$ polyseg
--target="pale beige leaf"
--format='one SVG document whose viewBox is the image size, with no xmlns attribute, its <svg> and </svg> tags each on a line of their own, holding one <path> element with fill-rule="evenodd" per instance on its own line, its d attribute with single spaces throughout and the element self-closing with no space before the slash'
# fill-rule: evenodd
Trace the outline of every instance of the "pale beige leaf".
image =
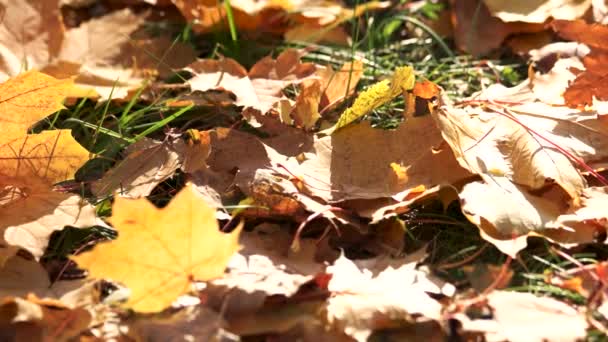
<svg viewBox="0 0 608 342">
<path fill-rule="evenodd" d="M 31 193 L 23 192 L 23 198 L 14 199 L 8 204 L 0 207 L 0 244 L 7 245 L 24 249 L 31 253 L 36 259 L 40 258 L 46 249 L 51 234 L 55 231 L 63 229 L 67 225 L 77 227 L 89 227 L 97 224 L 95 213 L 95 208 L 77 195 L 54 192 L 47 188 L 40 187 L 32 189 Z M 8 253 L 8 255 L 14 254 L 14 249 L 4 251 L 0 249 L 0 255 Z"/>
<path fill-rule="evenodd" d="M 64 36 L 64 32 L 59 5 L 59 0 L 1 0 L 0 5 L 2 16 L 2 20 L 0 24 L 0 81 L 4 81 L 26 70 L 40 68 L 48 63 L 58 55 Z"/>
<path fill-rule="evenodd" d="M 565 342 L 583 340 L 587 334 L 588 323 L 583 312 L 567 304 L 548 297 L 538 297 L 532 294 L 502 291 L 494 291 L 487 296 L 488 304 L 492 310 L 493 318 L 489 320 L 470 320 L 462 315 L 463 330 L 471 332 L 482 332 L 488 341 L 499 341 L 524 342 L 547 341 Z"/>
<path fill-rule="evenodd" d="M 427 319 L 438 319 L 441 315 L 442 305 L 428 293 L 452 295 L 454 288 L 450 285 L 431 278 L 427 270 L 417 270 L 416 266 L 419 256 L 415 255 L 412 259 L 393 260 L 388 264 L 374 260 L 363 262 L 367 267 L 356 264 L 342 255 L 333 265 L 328 267 L 326 272 L 333 275 L 327 288 L 334 294 L 328 299 L 327 316 L 329 323 L 342 329 L 349 335 L 358 341 L 366 341 L 372 330 L 382 328 L 382 322 L 386 322 L 392 319 L 398 320 L 423 321 Z M 412 316 L 422 316 L 417 319 Z"/>
<path fill-rule="evenodd" d="M 491 14 L 505 22 L 515 22 L 544 23 L 548 18 L 570 20 L 574 20 L 582 17 L 591 6 L 592 0 L 538 0 L 520 1 L 498 0 L 483 0 L 489 9 Z"/>
</svg>

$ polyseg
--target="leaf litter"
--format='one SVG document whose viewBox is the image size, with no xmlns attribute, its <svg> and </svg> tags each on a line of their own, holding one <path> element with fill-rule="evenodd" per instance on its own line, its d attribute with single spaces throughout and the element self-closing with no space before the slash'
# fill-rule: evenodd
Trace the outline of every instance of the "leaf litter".
<svg viewBox="0 0 608 342">
<path fill-rule="evenodd" d="M 390 13 L 392 4 L 374 1 L 352 8 L 337 2 L 269 2 L 141 1 L 131 8 L 120 2 L 44 1 L 0 2 L 5 14 L 0 30 L 1 62 L 0 217 L 0 339 L 14 340 L 132 339 L 209 340 L 287 339 L 370 340 L 386 335 L 400 340 L 457 338 L 496 341 L 576 341 L 607 330 L 605 250 L 607 221 L 606 139 L 605 38 L 607 30 L 599 1 L 539 1 L 526 5 L 492 1 L 440 2 L 452 21 L 455 47 L 475 55 L 485 55 L 507 45 L 532 57 L 527 79 L 510 86 L 489 84 L 468 98 L 450 96 L 405 61 L 379 73 L 375 61 L 356 55 L 333 65 L 316 58 L 323 46 L 309 43 L 353 44 L 346 27 L 363 23 L 365 13 Z M 288 48 L 247 61 L 227 45 L 211 52 L 201 38 L 229 31 L 231 44 L 269 39 L 309 42 L 306 48 Z M 109 240 L 90 237 L 73 245 L 60 257 L 61 269 L 53 272 L 47 250 L 64 227 L 112 230 L 118 237 Z M 96 144 L 107 135 L 126 147 L 113 166 L 98 179 L 81 181 L 77 172 L 93 157 L 108 157 Z M 392 109 L 403 121 L 394 129 L 377 129 L 368 119 L 380 112 Z M 171 31 L 160 18 L 172 18 L 194 30 Z M 550 268 L 536 274 L 527 265 L 530 257 Z M 550 30 L 571 43 L 545 43 Z M 555 261 L 548 261 L 536 253 L 543 244 Z M 441 261 L 442 249 L 459 248 L 456 253 Z M 422 1 L 405 9 L 412 12 L 433 2 Z M 406 23 L 399 34 L 420 34 Z M 593 12 L 596 23 L 582 21 L 587 11 Z M 593 249 L 601 251 L 590 258 L 576 255 Z M 123 132 L 123 122 L 144 122 Z M 455 236 L 448 247 L 441 246 L 444 235 Z M 148 110 L 160 112 L 160 123 L 148 116 Z M 211 123 L 218 115 L 231 125 Z"/>
</svg>

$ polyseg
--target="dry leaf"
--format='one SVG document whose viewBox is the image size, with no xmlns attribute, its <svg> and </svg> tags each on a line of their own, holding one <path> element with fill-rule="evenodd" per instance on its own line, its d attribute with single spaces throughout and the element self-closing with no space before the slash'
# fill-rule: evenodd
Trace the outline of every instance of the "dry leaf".
<svg viewBox="0 0 608 342">
<path fill-rule="evenodd" d="M 91 287 L 83 286 L 82 281 L 56 281 L 52 282 L 47 272 L 40 263 L 32 260 L 28 260 L 19 256 L 15 256 L 10 258 L 0 270 L 0 298 L 5 297 L 25 297 L 32 294 L 40 298 L 47 299 L 59 299 L 63 304 L 72 308 L 92 304 L 93 290 Z"/>
<path fill-rule="evenodd" d="M 72 257 L 80 266 L 89 270 L 90 277 L 111 279 L 125 284 L 131 291 L 131 296 L 125 305 L 139 312 L 158 312 L 169 306 L 178 296 L 187 293 L 193 280 L 210 280 L 222 276 L 229 258 L 239 249 L 238 240 L 240 228 L 229 234 L 220 233 L 215 216 L 215 210 L 208 206 L 191 185 L 187 185 L 172 200 L 166 208 L 158 209 L 145 199 L 133 200 L 117 197 L 113 206 L 113 213 L 110 221 L 118 231 L 118 239 L 96 246 L 94 250 Z"/>
<path fill-rule="evenodd" d="M 348 96 L 352 95 L 354 92 L 358 83 L 363 75 L 364 67 L 362 62 L 356 59 L 355 61 L 344 64 L 340 70 L 334 71 L 329 65 L 324 69 L 320 70 L 316 73 L 320 75 L 323 93 L 321 101 L 319 105 L 320 110 L 324 111 L 335 105 Z"/>
<path fill-rule="evenodd" d="M 172 314 L 168 317 L 138 317 L 129 324 L 129 336 L 133 338 L 137 341 L 176 341 L 193 339 L 200 341 L 208 341 L 219 340 L 228 342 L 228 339 L 221 338 L 223 322 L 221 316 L 217 313 L 202 305 L 189 307 Z"/>
<path fill-rule="evenodd" d="M 463 212 L 482 229 L 482 235 L 504 252 L 513 256 L 525 245 L 525 236 L 531 234 L 544 236 L 554 241 L 565 244 L 588 242 L 593 240 L 596 219 L 600 220 L 604 215 L 589 203 L 603 202 L 604 196 L 588 187 L 578 168 L 590 170 L 593 165 L 603 165 L 605 158 L 605 137 L 608 133 L 595 113 L 573 110 L 556 101 L 571 78 L 563 75 L 570 59 L 556 62 L 553 71 L 545 75 L 535 74 L 533 78 L 513 88 L 495 85 L 475 96 L 472 102 L 464 101 L 460 108 L 445 104 L 435 115 L 440 128 L 462 166 L 481 176 L 484 181 L 466 185 L 460 195 L 463 202 Z M 593 220 L 585 221 L 579 211 L 592 212 Z M 570 223 L 564 224 L 562 215 L 574 214 Z"/>
<path fill-rule="evenodd" d="M 591 52 L 583 57 L 582 61 L 584 66 L 572 67 L 570 70 L 576 77 L 568 86 L 563 95 L 566 103 L 573 108 L 586 108 L 593 107 L 596 102 L 601 101 L 608 101 L 608 89 L 605 84 L 604 80 L 608 74 L 608 67 L 605 66 L 608 61 L 608 50 L 604 43 L 608 40 L 608 26 L 596 24 L 588 24 L 582 20 L 572 21 L 556 20 L 551 23 L 553 29 L 561 36 L 566 39 L 573 40 L 587 45 L 591 48 Z"/>
<path fill-rule="evenodd" d="M 236 314 L 253 313 L 261 307 L 268 296 L 281 296 L 290 297 L 296 293 L 302 285 L 311 280 L 314 275 L 324 270 L 324 265 L 314 261 L 314 255 L 317 248 L 314 240 L 302 240 L 300 252 L 293 252 L 289 247 L 293 238 L 288 232 L 286 227 L 270 224 L 264 224 L 257 227 L 251 232 L 244 232 L 241 236 L 241 242 L 243 249 L 233 256 L 228 264 L 228 271 L 223 278 L 211 281 L 204 292 L 211 303 L 223 308 L 229 315 Z"/>
</svg>

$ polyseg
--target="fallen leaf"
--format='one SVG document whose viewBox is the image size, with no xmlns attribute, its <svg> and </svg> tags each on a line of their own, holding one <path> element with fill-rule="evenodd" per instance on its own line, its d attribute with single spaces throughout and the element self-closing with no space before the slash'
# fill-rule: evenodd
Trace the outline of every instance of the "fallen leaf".
<svg viewBox="0 0 608 342">
<path fill-rule="evenodd" d="M 239 248 L 238 244 L 239 228 L 230 234 L 220 233 L 215 216 L 215 210 L 208 206 L 191 185 L 187 185 L 172 200 L 166 208 L 158 209 L 145 199 L 133 200 L 117 197 L 114 203 L 112 216 L 109 220 L 118 231 L 118 239 L 96 246 L 94 250 L 72 257 L 80 266 L 89 270 L 91 278 L 108 278 L 125 284 L 131 291 L 131 296 L 125 305 L 139 312 L 158 312 L 169 306 L 180 295 L 188 292 L 190 283 L 195 280 L 207 281 L 222 276 L 228 260 Z"/>
<path fill-rule="evenodd" d="M 324 265 L 314 261 L 314 255 L 317 248 L 314 240 L 302 240 L 300 252 L 293 252 L 289 247 L 293 238 L 286 227 L 269 224 L 264 224 L 257 227 L 251 232 L 246 232 L 241 235 L 241 243 L 243 248 L 231 258 L 226 275 L 222 278 L 209 282 L 204 292 L 210 303 L 223 308 L 228 315 L 252 313 L 259 309 L 269 296 L 279 296 L 290 297 L 296 293 L 302 285 L 313 279 L 314 275 L 324 270 Z"/>
<path fill-rule="evenodd" d="M 556 77 L 547 75 L 537 75 L 515 87 L 511 88 L 495 85 L 475 96 L 472 102 L 464 101 L 461 108 L 444 105 L 434 114 L 445 139 L 450 145 L 462 167 L 480 175 L 484 181 L 467 184 L 460 194 L 463 204 L 463 211 L 471 221 L 479 226 L 483 237 L 494 244 L 505 253 L 513 256 L 526 245 L 525 237 L 529 235 L 540 235 L 562 244 L 569 244 L 593 241 L 594 224 L 581 218 L 575 223 L 563 224 L 561 216 L 581 210 L 592 211 L 598 220 L 603 214 L 587 208 L 591 198 L 602 197 L 588 187 L 578 168 L 589 169 L 596 163 L 602 164 L 606 129 L 593 112 L 582 112 L 552 103 L 568 81 L 568 77 Z M 563 64 L 556 63 L 554 67 L 564 71 Z M 511 203 L 507 205 L 497 207 L 494 203 Z M 558 83 L 547 86 L 547 79 Z"/>
<path fill-rule="evenodd" d="M 550 18 L 568 20 L 574 20 L 582 17 L 591 6 L 591 0 L 535 0 L 523 2 L 518 0 L 518 2 L 501 0 L 483 0 L 492 15 L 499 18 L 504 22 L 520 22 L 537 23 L 541 24 L 545 22 Z"/>
<path fill-rule="evenodd" d="M 484 0 L 452 0 L 452 23 L 454 27 L 454 36 L 456 44 L 459 49 L 470 53 L 476 56 L 485 55 L 495 49 L 500 47 L 505 39 L 509 36 L 516 33 L 526 33 L 539 32 L 545 30 L 544 25 L 535 23 L 528 23 L 516 22 L 506 23 L 491 14 Z"/>
<path fill-rule="evenodd" d="M 488 340 L 497 341 L 507 340 L 514 342 L 551 341 L 573 341 L 584 339 L 587 334 L 588 325 L 584 313 L 564 303 L 548 297 L 538 297 L 532 294 L 502 291 L 494 291 L 487 296 L 488 304 L 492 311 L 492 319 L 476 319 L 472 320 L 463 315 L 458 317 L 463 325 L 463 331 L 483 333 Z"/>
<path fill-rule="evenodd" d="M 196 75 L 188 81 L 192 90 L 206 91 L 212 89 L 225 89 L 235 94 L 237 98 L 236 104 L 257 109 L 264 114 L 268 111 L 280 100 L 284 98 L 282 90 L 289 85 L 298 84 L 307 78 L 312 77 L 317 69 L 316 64 L 299 62 L 303 52 L 291 49 L 282 52 L 275 60 L 268 56 L 258 61 L 248 72 L 242 66 L 232 59 L 225 58 L 221 60 L 200 60 L 190 65 L 187 69 Z"/>
<path fill-rule="evenodd" d="M 0 81 L 5 81 L 11 77 L 19 74 L 29 68 L 38 69 L 47 64 L 58 55 L 64 38 L 64 32 L 59 5 L 59 0 L 38 1 L 34 0 L 21 1 L 17 0 L 4 0 L 0 5 L 3 20 L 0 26 L 0 44 L 2 48 L 0 54 Z"/>
<path fill-rule="evenodd" d="M 222 326 L 225 324 L 219 314 L 202 305 L 197 306 L 188 307 L 166 317 L 138 317 L 129 323 L 129 337 L 133 338 L 138 341 L 146 341 L 157 340 L 174 341 L 194 338 L 201 341 L 205 340 L 210 341 L 215 339 L 219 339 L 223 341 L 230 341 L 226 336 L 222 336 Z"/>
<path fill-rule="evenodd" d="M 87 329 L 91 319 L 90 313 L 85 308 L 77 308 L 73 309 L 49 306 L 32 299 L 25 300 L 20 298 L 7 297 L 0 300 L 0 310 L 3 314 L 0 320 L 0 339 L 7 340 L 36 340 L 41 341 L 53 339 L 54 340 L 66 340 L 77 338 L 81 333 Z"/>
<path fill-rule="evenodd" d="M 368 123 L 354 124 L 339 130 L 330 136 L 317 138 L 314 143 L 314 150 L 305 154 L 307 159 L 301 163 L 297 163 L 292 158 L 287 166 L 292 173 L 302 178 L 309 193 L 328 202 L 336 202 L 349 199 L 368 199 L 397 196 L 421 185 L 430 188 L 437 184 L 450 183 L 468 177 L 468 172 L 456 165 L 450 151 L 445 148 L 436 151 L 444 141 L 430 115 L 408 119 L 397 130 L 384 130 L 372 128 Z M 398 175 L 393 184 L 386 181 L 396 176 L 393 164 L 399 165 L 400 179 Z M 377 153 L 381 145 L 383 153 Z"/>
<path fill-rule="evenodd" d="M 305 129 L 305 130 L 309 130 L 313 128 L 317 121 L 321 116 L 319 113 L 319 105 L 322 93 L 321 83 L 317 80 L 303 81 L 300 87 L 300 92 L 296 98 L 296 102 L 292 111 L 291 115 L 296 125 Z"/>
<path fill-rule="evenodd" d="M 359 59 L 352 62 L 346 63 L 338 70 L 334 71 L 330 65 L 316 73 L 321 77 L 321 87 L 323 91 L 322 98 L 318 108 L 322 111 L 325 111 L 332 107 L 347 97 L 353 94 L 363 74 L 364 68 L 363 64 Z"/>
<path fill-rule="evenodd" d="M 43 299 L 58 299 L 65 305 L 72 308 L 92 304 L 93 292 L 93 288 L 84 286 L 81 281 L 66 281 L 62 280 L 52 282 L 47 272 L 40 263 L 17 256 L 12 256 L 0 270 L 0 298 L 5 297 L 25 297 L 32 294 Z"/>
<path fill-rule="evenodd" d="M 429 279 L 429 271 L 416 269 L 417 260 L 400 259 L 393 260 L 388 264 L 375 260 L 364 262 L 358 265 L 342 255 L 333 265 L 328 267 L 326 272 L 332 275 L 328 288 L 333 294 L 328 300 L 327 309 L 327 319 L 330 324 L 336 326 L 341 330 L 358 341 L 366 341 L 372 330 L 381 329 L 383 323 L 391 320 L 422 321 L 426 319 L 438 320 L 441 314 L 442 306 L 438 301 L 432 298 L 429 294 L 444 294 L 451 295 L 453 288 L 450 284 L 440 282 L 435 279 Z"/>
<path fill-rule="evenodd" d="M 397 67 L 390 81 L 389 79 L 374 84 L 360 94 L 358 96 L 351 107 L 347 108 L 341 115 L 331 132 L 335 132 L 391 100 L 405 91 L 413 88 L 415 77 L 412 67 Z"/>
<path fill-rule="evenodd" d="M 61 230 L 67 225 L 75 227 L 90 227 L 99 223 L 95 214 L 95 208 L 77 195 L 54 192 L 43 184 L 31 189 L 31 193 L 26 193 L 21 197 L 12 199 L 9 204 L 0 207 L 0 246 L 5 247 L 0 249 L 0 267 L 4 263 L 5 259 L 15 254 L 18 249 L 25 249 L 38 260 L 43 254 L 47 247 L 51 234 L 56 231 Z"/>
<path fill-rule="evenodd" d="M 0 112 L 2 125 L 0 143 L 0 209 L 3 219 L 0 229 L 0 241 L 4 248 L 0 249 L 0 266 L 20 248 L 26 249 L 37 258 L 41 256 L 53 231 L 63 229 L 64 225 L 86 226 L 95 225 L 94 208 L 86 203 L 82 203 L 78 197 L 52 192 L 52 185 L 57 182 L 72 178 L 77 170 L 89 157 L 89 152 L 77 143 L 68 130 L 43 131 L 37 134 L 27 134 L 27 130 L 35 123 L 54 112 L 62 108 L 60 102 L 67 96 L 77 91 L 70 80 L 58 80 L 35 71 L 31 71 L 16 77 L 1 85 Z"/>
<path fill-rule="evenodd" d="M 602 101 L 608 101 L 608 89 L 603 81 L 608 74 L 608 69 L 605 64 L 608 60 L 608 50 L 604 44 L 608 37 L 608 26 L 596 24 L 588 24 L 582 20 L 572 21 L 556 20 L 551 23 L 552 27 L 557 34 L 566 39 L 573 40 L 587 45 L 591 48 L 591 52 L 585 55 L 582 60 L 584 67 L 572 67 L 571 71 L 576 77 L 568 86 L 563 96 L 567 105 L 573 108 L 586 108 L 593 107 L 595 103 Z"/>
</svg>

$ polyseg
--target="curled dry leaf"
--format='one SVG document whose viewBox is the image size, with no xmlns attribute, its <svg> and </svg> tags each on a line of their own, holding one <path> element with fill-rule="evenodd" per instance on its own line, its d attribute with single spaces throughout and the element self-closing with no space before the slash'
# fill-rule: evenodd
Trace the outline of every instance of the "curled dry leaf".
<svg viewBox="0 0 608 342">
<path fill-rule="evenodd" d="M 482 229 L 482 235 L 507 254 L 514 255 L 525 246 L 525 236 L 533 232 L 565 244 L 592 240 L 596 226 L 592 221 L 585 221 L 577 212 L 593 212 L 592 216 L 600 221 L 604 214 L 588 204 L 605 200 L 598 192 L 588 188 L 578 168 L 590 171 L 594 165 L 603 165 L 607 156 L 605 152 L 608 132 L 595 113 L 573 110 L 552 100 L 560 96 L 561 89 L 565 89 L 569 78 L 550 74 L 538 75 L 513 88 L 496 85 L 458 106 L 445 104 L 434 115 L 445 139 L 449 143 L 461 166 L 481 176 L 484 181 L 467 184 L 460 195 L 463 202 L 463 212 Z M 565 225 L 561 215 L 573 214 L 571 222 Z M 565 72 L 564 64 L 557 62 L 554 68 Z M 510 203 L 497 207 L 496 203 Z"/>
<path fill-rule="evenodd" d="M 125 305 L 139 312 L 157 312 L 166 308 L 179 296 L 188 292 L 193 280 L 207 281 L 222 276 L 229 258 L 239 249 L 238 238 L 241 227 L 229 234 L 220 233 L 215 216 L 215 209 L 208 206 L 191 185 L 187 185 L 172 200 L 166 208 L 158 209 L 145 199 L 134 200 L 121 198 L 115 200 L 110 221 L 118 232 L 118 239 L 98 245 L 92 250 L 73 257 L 80 266 L 89 270 L 90 277 L 111 279 L 125 284 L 131 291 L 131 296 Z"/>
<path fill-rule="evenodd" d="M 408 90 L 413 89 L 415 82 L 415 76 L 412 68 L 408 66 L 396 68 L 390 80 L 384 80 L 374 84 L 357 96 L 352 106 L 346 109 L 340 116 L 337 123 L 328 131 L 332 133 L 344 127 L 353 122 L 357 119 L 369 113 L 373 110 L 388 102 L 394 98 Z"/>
</svg>

